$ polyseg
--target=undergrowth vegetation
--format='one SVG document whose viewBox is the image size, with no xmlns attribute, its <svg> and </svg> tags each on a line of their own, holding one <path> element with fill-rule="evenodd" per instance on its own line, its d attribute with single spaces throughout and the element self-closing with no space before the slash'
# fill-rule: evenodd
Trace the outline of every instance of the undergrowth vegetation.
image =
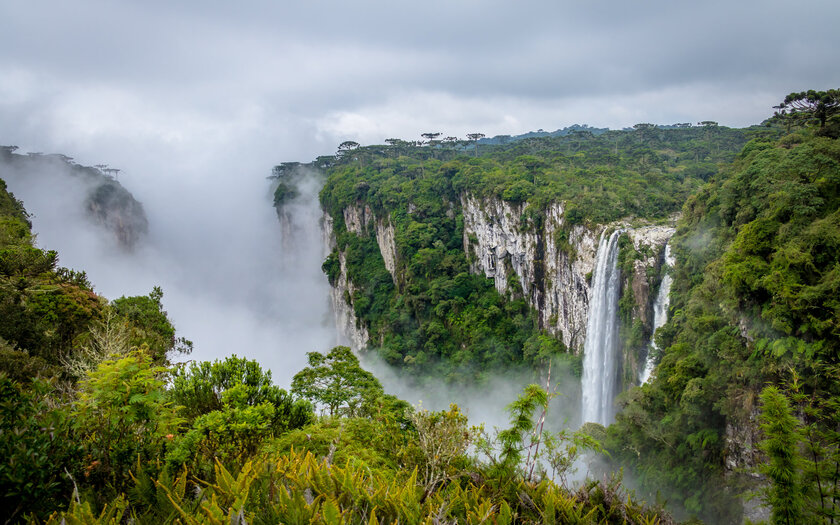
<svg viewBox="0 0 840 525">
<path fill-rule="evenodd" d="M 838 462 L 836 412 L 832 410 L 840 400 L 838 373 L 840 347 L 840 141 L 803 128 L 777 139 L 753 138 L 726 171 L 703 187 L 686 203 L 673 245 L 677 260 L 671 298 L 672 319 L 658 334 L 663 355 L 652 382 L 627 394 L 623 411 L 609 430 L 608 448 L 640 474 L 643 484 L 710 520 L 732 519 L 732 499 L 751 479 L 726 466 L 729 457 L 747 446 L 739 441 L 750 433 L 758 435 L 757 415 L 773 405 L 773 412 L 764 412 L 764 430 L 787 447 L 784 453 L 798 458 L 787 464 L 789 487 L 776 490 L 768 501 L 800 508 L 796 519 L 774 518 L 775 523 L 831 522 L 838 515 Z M 742 452 L 748 457 L 730 461 L 741 468 L 763 462 L 760 449 Z M 783 431 L 777 424 L 783 418 L 792 418 L 792 428 Z M 762 448 L 771 458 L 780 453 L 776 444 Z M 780 473 L 772 469 L 766 473 L 771 481 L 781 483 Z M 782 390 L 762 392 L 769 383 Z M 785 504 L 779 495 L 783 492 L 792 500 Z"/>
</svg>

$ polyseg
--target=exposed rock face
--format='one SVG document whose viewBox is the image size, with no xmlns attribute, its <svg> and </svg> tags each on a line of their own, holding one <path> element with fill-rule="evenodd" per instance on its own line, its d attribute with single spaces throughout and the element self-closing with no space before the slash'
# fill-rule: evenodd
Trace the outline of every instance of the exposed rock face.
<svg viewBox="0 0 840 525">
<path fill-rule="evenodd" d="M 395 239 L 395 229 L 389 217 L 376 218 L 368 205 L 358 205 L 345 208 L 343 213 L 346 229 L 359 236 L 367 236 L 371 228 L 373 228 L 379 249 L 386 267 L 395 283 L 397 282 L 396 269 L 397 259 Z"/>
<path fill-rule="evenodd" d="M 635 262 L 635 270 L 632 276 L 624 276 L 625 282 L 632 287 L 637 303 L 636 315 L 647 322 L 650 317 L 650 293 L 647 276 L 647 268 L 659 265 L 658 253 L 674 232 L 674 228 L 667 226 L 648 226 L 633 228 L 626 222 L 595 226 L 591 229 L 581 225 L 569 227 L 565 222 L 563 203 L 554 203 L 546 210 L 544 224 L 537 228 L 523 226 L 521 218 L 525 205 L 508 203 L 494 198 L 479 199 L 465 194 L 461 200 L 464 217 L 464 249 L 471 258 L 471 270 L 493 279 L 499 293 L 521 293 L 538 312 L 541 327 L 561 338 L 567 347 L 577 350 L 581 348 L 585 339 L 589 305 L 589 279 L 594 267 L 599 235 L 606 228 L 621 228 L 626 230 L 637 251 L 650 252 L 650 256 Z M 519 286 L 516 290 L 509 289 L 517 281 Z M 515 275 L 516 280 L 511 282 L 510 275 Z"/>
<path fill-rule="evenodd" d="M 494 198 L 479 198 L 466 194 L 461 196 L 461 207 L 464 219 L 464 249 L 470 261 L 471 270 L 494 280 L 495 287 L 501 293 L 521 294 L 538 313 L 540 326 L 563 341 L 566 346 L 578 352 L 583 348 L 589 311 L 590 278 L 594 267 L 599 235 L 606 228 L 621 228 L 626 230 L 637 251 L 649 254 L 642 260 L 636 261 L 633 275 L 624 277 L 625 285 L 632 286 L 637 305 L 635 314 L 649 323 L 651 315 L 647 268 L 659 265 L 659 253 L 675 230 L 670 226 L 632 227 L 624 222 L 591 227 L 565 224 L 564 203 L 554 203 L 545 211 L 543 224 L 536 226 L 523 224 L 522 217 L 526 204 L 513 204 Z M 396 284 L 399 280 L 398 270 L 399 264 L 395 241 L 395 230 L 389 216 L 376 217 L 368 205 L 358 204 L 343 209 L 343 217 L 347 230 L 361 236 L 375 235 L 384 263 Z M 340 253 L 341 273 L 332 291 L 338 327 L 345 332 L 355 348 L 361 348 L 369 336 L 364 328 L 356 326 L 352 305 L 352 284 L 347 281 L 343 257 Z M 331 218 L 325 215 L 324 226 L 329 243 L 334 243 Z"/>
<path fill-rule="evenodd" d="M 355 288 L 347 276 L 346 258 L 343 251 L 339 251 L 338 255 L 340 267 L 339 275 L 330 289 L 330 299 L 339 335 L 346 338 L 346 342 L 354 351 L 358 351 L 365 347 L 369 338 L 369 334 L 367 328 L 359 323 L 355 315 L 352 299 Z M 325 212 L 322 220 L 323 242 L 326 253 L 330 253 L 335 247 L 335 236 L 333 226 L 333 219 Z"/>
<path fill-rule="evenodd" d="M 15 147 L 3 146 L 0 150 L 0 178 L 6 180 L 12 190 L 23 196 L 26 188 L 34 192 L 52 193 L 63 200 L 69 212 L 83 210 L 88 220 L 107 230 L 121 248 L 130 250 L 148 234 L 148 223 L 143 207 L 120 183 L 108 174 L 119 170 L 78 165 L 69 157 L 59 154 L 47 154 L 33 153 L 25 155 L 15 153 Z"/>
<path fill-rule="evenodd" d="M 647 277 L 647 269 L 657 267 L 661 264 L 660 258 L 665 245 L 675 232 L 675 228 L 671 226 L 652 225 L 635 228 L 627 228 L 627 234 L 633 243 L 635 250 L 643 255 L 643 259 L 634 261 L 634 267 L 630 282 L 634 295 L 635 305 L 634 316 L 644 320 L 652 319 L 652 306 L 650 284 Z"/>
<path fill-rule="evenodd" d="M 348 207 L 343 210 L 343 215 L 345 223 L 346 229 L 351 232 L 361 236 L 366 234 L 368 224 L 372 223 L 374 220 L 374 216 L 369 206 L 365 205 L 364 207 L 358 205 Z"/>
<path fill-rule="evenodd" d="M 746 475 L 750 478 L 749 483 L 755 490 L 768 483 L 766 478 L 756 472 L 757 466 L 763 463 L 763 459 L 759 447 L 762 437 L 758 422 L 759 410 L 753 407 L 745 421 L 737 418 L 728 418 L 725 431 L 725 450 L 726 455 L 724 463 L 727 477 L 733 476 Z M 770 507 L 759 499 L 743 500 L 743 520 L 753 522 L 765 522 L 770 520 Z"/>
<path fill-rule="evenodd" d="M 464 219 L 464 249 L 471 258 L 471 270 L 493 279 L 499 293 L 521 293 L 538 312 L 541 327 L 558 336 L 570 348 L 580 348 L 585 338 L 589 298 L 589 285 L 586 278 L 594 266 L 598 232 L 591 231 L 582 226 L 574 226 L 568 234 L 564 229 L 563 203 L 553 204 L 546 212 L 546 219 L 541 229 L 523 228 L 521 218 L 525 205 L 508 203 L 498 199 L 488 198 L 481 199 L 463 194 L 461 201 Z M 510 272 L 517 277 L 512 283 L 509 278 Z M 520 289 L 509 289 L 517 281 Z M 569 238 L 564 242 L 561 232 Z M 576 253 L 569 253 L 569 246 Z"/>
<path fill-rule="evenodd" d="M 121 246 L 130 249 L 144 236 L 148 233 L 148 223 L 142 205 L 126 190 L 119 183 L 106 181 L 94 188 L 89 195 L 86 204 L 89 214 L 99 223 L 114 233 Z"/>
<path fill-rule="evenodd" d="M 377 242 L 386 268 L 390 273 L 395 284 L 397 283 L 396 268 L 397 262 L 397 258 L 395 236 L 395 229 L 389 218 L 381 218 L 376 220 L 375 233 Z"/>
</svg>

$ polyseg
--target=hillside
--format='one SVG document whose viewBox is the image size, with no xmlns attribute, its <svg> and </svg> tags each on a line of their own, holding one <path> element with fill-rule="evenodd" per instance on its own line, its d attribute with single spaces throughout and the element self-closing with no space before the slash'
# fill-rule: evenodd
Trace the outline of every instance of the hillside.
<svg viewBox="0 0 840 525">
<path fill-rule="evenodd" d="M 162 291 L 156 287 L 148 296 L 124 297 L 110 302 L 94 294 L 85 274 L 57 267 L 57 254 L 34 247 L 25 209 L 0 180 L 0 456 L 0 518 L 5 523 L 292 523 L 510 523 L 548 519 L 574 523 L 590 522 L 673 523 L 666 513 L 628 498 L 616 479 L 575 488 L 553 481 L 545 467 L 564 476 L 574 470 L 568 460 L 598 445 L 582 434 L 539 434 L 545 440 L 541 451 L 531 436 L 536 416 L 547 408 L 548 394 L 533 384 L 510 406 L 511 428 L 491 435 L 471 426 L 457 406 L 438 412 L 416 409 L 388 394 L 346 346 L 309 354 L 309 365 L 294 377 L 291 394 L 273 384 L 271 374 L 254 361 L 231 356 L 219 361 L 172 365 L 170 358 L 190 349 L 190 342 L 177 338 L 162 304 Z"/>
<path fill-rule="evenodd" d="M 326 167 L 327 180 L 321 194 L 331 252 L 323 267 L 334 287 L 333 301 L 340 323 L 356 348 L 374 347 L 389 363 L 422 373 L 436 373 L 455 379 L 486 370 L 540 364 L 555 355 L 579 372 L 588 311 L 588 290 L 600 234 L 606 229 L 623 228 L 629 233 L 622 240 L 624 338 L 628 364 L 623 381 L 632 384 L 644 359 L 651 328 L 650 295 L 658 286 L 662 249 L 672 231 L 673 218 L 689 195 L 735 156 L 750 135 L 764 130 L 734 130 L 713 125 L 673 129 L 650 128 L 597 134 L 581 131 L 558 137 L 528 138 L 500 146 L 468 145 L 434 141 L 421 146 L 391 139 L 390 145 L 355 148 L 316 163 Z"/>
<path fill-rule="evenodd" d="M 730 168 L 714 178 L 687 202 L 673 243 L 677 261 L 672 298 L 673 319 L 659 334 L 662 358 L 651 383 L 628 394 L 617 424 L 609 429 L 609 447 L 617 457 L 634 466 L 648 486 L 665 491 L 668 497 L 682 499 L 689 510 L 713 516 L 750 476 L 743 477 L 765 460 L 760 450 L 762 410 L 768 404 L 761 391 L 768 385 L 777 385 L 784 393 L 797 420 L 788 438 L 807 441 L 801 479 L 788 490 L 804 492 L 810 523 L 837 514 L 837 414 L 840 298 L 840 222 L 840 144 L 836 139 L 814 136 L 810 131 L 799 131 L 777 140 L 757 138 L 749 142 Z"/>
</svg>

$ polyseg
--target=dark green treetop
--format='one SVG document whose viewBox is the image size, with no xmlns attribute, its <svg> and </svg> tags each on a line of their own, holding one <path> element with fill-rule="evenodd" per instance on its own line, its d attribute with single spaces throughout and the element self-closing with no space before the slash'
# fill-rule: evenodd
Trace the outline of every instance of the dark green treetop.
<svg viewBox="0 0 840 525">
<path fill-rule="evenodd" d="M 819 122 L 820 128 L 824 128 L 829 119 L 840 112 L 840 89 L 831 89 L 824 91 L 811 90 L 791 93 L 787 95 L 780 105 L 773 107 L 777 110 L 777 115 L 786 116 L 798 123 L 805 123 L 815 120 Z"/>
</svg>

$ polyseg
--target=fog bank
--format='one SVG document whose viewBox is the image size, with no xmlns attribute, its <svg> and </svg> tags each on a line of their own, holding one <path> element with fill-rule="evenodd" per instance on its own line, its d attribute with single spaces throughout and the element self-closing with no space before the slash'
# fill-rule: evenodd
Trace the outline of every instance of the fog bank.
<svg viewBox="0 0 840 525">
<path fill-rule="evenodd" d="M 149 234 L 130 253 L 119 248 L 111 233 L 92 223 L 82 207 L 88 189 L 58 164 L 31 172 L 2 169 L 9 188 L 30 212 L 39 247 L 58 250 L 60 265 L 86 271 L 97 292 L 112 300 L 123 295 L 146 295 L 156 284 L 164 289 L 163 303 L 180 334 L 196 343 L 194 353 L 186 359 L 207 360 L 235 354 L 258 360 L 265 367 L 271 369 L 276 383 L 287 387 L 293 374 L 305 365 L 306 351 L 326 351 L 337 341 L 328 308 L 328 283 L 320 268 L 323 258 L 320 243 L 316 181 L 303 183 L 301 195 L 290 205 L 295 215 L 285 240 L 272 204 L 270 175 L 271 163 L 257 167 L 231 160 L 215 163 L 221 173 L 205 173 L 207 179 L 190 172 L 153 172 L 139 176 L 143 169 L 131 169 L 121 182 L 143 203 L 149 222 Z"/>
</svg>

